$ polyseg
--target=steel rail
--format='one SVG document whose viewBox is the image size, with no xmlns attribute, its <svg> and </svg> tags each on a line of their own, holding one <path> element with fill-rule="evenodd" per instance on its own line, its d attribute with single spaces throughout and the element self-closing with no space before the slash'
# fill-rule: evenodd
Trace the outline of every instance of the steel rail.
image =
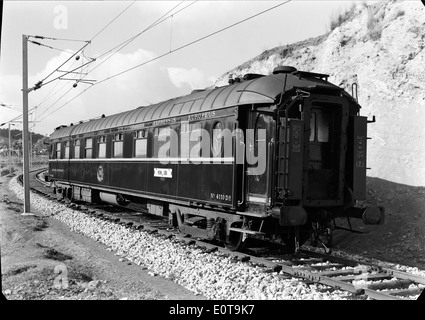
<svg viewBox="0 0 425 320">
<path fill-rule="evenodd" d="M 335 289 L 343 290 L 351 293 L 355 296 L 366 296 L 372 299 L 379 300 L 406 300 L 401 297 L 404 294 L 416 294 L 421 292 L 424 288 L 410 288 L 381 291 L 367 287 L 381 287 L 374 284 L 370 285 L 355 285 L 346 281 L 358 279 L 372 279 L 397 278 L 399 283 L 407 285 L 409 280 L 410 282 L 425 285 L 425 277 L 418 276 L 405 272 L 386 267 L 382 267 L 372 263 L 353 260 L 347 258 L 324 254 L 318 252 L 302 249 L 298 255 L 292 256 L 286 255 L 282 262 L 276 256 L 270 257 L 261 257 L 242 252 L 230 251 L 223 247 L 199 239 L 195 239 L 178 233 L 174 230 L 156 225 L 152 225 L 134 220 L 133 216 L 126 216 L 121 213 L 96 213 L 95 210 L 86 210 L 102 219 L 107 220 L 139 230 L 142 229 L 150 233 L 155 233 L 167 237 L 172 237 L 189 245 L 193 245 L 202 248 L 208 252 L 218 251 L 222 253 L 234 257 L 237 261 L 248 262 L 265 267 L 277 272 L 282 271 L 285 275 L 279 275 L 280 277 L 289 278 L 293 277 L 306 280 L 308 282 L 320 283 Z M 328 261 L 338 265 L 343 265 L 355 268 L 363 265 L 366 269 L 358 270 L 348 270 L 316 271 L 321 268 L 310 265 L 308 265 L 319 261 Z M 32 170 L 32 174 L 36 173 L 36 177 L 47 168 Z M 370 274 L 369 271 L 377 271 L 379 274 Z M 294 267 L 294 265 L 302 265 L 303 263 L 306 267 Z M 46 183 L 37 178 L 40 183 L 46 186 Z M 300 258 L 304 258 L 304 260 L 296 260 Z M 38 190 L 38 192 L 45 193 L 42 191 Z"/>
</svg>

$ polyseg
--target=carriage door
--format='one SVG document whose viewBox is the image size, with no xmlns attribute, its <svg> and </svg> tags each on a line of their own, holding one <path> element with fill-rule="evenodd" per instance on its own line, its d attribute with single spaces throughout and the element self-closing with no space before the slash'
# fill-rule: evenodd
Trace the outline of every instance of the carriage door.
<svg viewBox="0 0 425 320">
<path fill-rule="evenodd" d="M 307 200 L 314 200 L 337 199 L 341 191 L 339 182 L 341 161 L 340 162 L 341 126 L 341 105 L 337 104 L 331 104 L 323 102 L 314 101 L 311 105 L 310 122 L 309 152 L 308 173 L 308 183 Z"/>
<path fill-rule="evenodd" d="M 274 130 L 274 121 L 272 116 L 256 112 L 250 112 L 245 140 L 247 150 L 246 151 L 246 159 L 247 165 L 246 176 L 248 184 L 247 185 L 247 202 L 261 204 L 265 205 L 270 203 L 270 192 L 269 187 L 270 183 L 269 170 L 269 164 L 272 150 L 270 144 L 272 134 L 271 130 Z"/>
</svg>

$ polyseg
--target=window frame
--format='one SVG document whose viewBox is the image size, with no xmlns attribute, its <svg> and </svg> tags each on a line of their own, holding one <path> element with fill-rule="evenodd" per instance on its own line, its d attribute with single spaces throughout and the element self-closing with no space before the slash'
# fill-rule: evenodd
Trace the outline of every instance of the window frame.
<svg viewBox="0 0 425 320">
<path fill-rule="evenodd" d="M 148 137 L 146 130 L 142 129 L 144 130 L 137 130 L 134 132 L 133 145 L 133 157 L 136 158 L 147 158 L 148 148 L 147 149 L 148 142 L 147 135 Z M 139 155 L 137 151 L 138 151 L 137 144 L 139 142 L 141 142 L 144 141 L 144 145 L 142 151 L 144 151 L 144 155 L 143 152 Z"/>
<path fill-rule="evenodd" d="M 330 142 L 331 136 L 330 137 L 331 131 L 331 123 L 330 119 L 325 116 L 326 112 L 316 112 L 313 110 L 310 117 L 310 133 L 309 142 L 326 143 Z"/>
<path fill-rule="evenodd" d="M 55 147 L 55 153 L 56 159 L 61 159 L 61 142 L 56 142 Z"/>
<path fill-rule="evenodd" d="M 259 147 L 258 149 L 259 142 L 262 142 L 267 143 L 267 122 L 265 118 L 266 114 L 259 113 L 256 118 L 255 122 L 254 141 L 253 151 L 255 155 L 259 156 Z M 262 130 L 266 130 L 266 135 L 265 140 L 259 138 L 259 134 L 258 133 L 260 129 Z"/>
<path fill-rule="evenodd" d="M 73 142 L 73 147 L 74 151 L 73 156 L 74 159 L 80 159 L 81 155 L 80 151 L 81 147 L 81 143 L 80 139 L 75 139 Z"/>
<path fill-rule="evenodd" d="M 69 141 L 65 141 L 64 150 L 64 159 L 70 159 L 70 141 L 68 140 Z"/>
<path fill-rule="evenodd" d="M 124 133 L 120 132 L 122 133 L 117 133 L 113 134 L 112 145 L 112 157 L 115 158 L 123 158 L 124 154 Z M 117 155 L 116 153 L 117 145 L 121 145 L 121 153 Z"/>
<path fill-rule="evenodd" d="M 310 133 L 309 142 L 315 142 L 316 140 L 316 135 L 317 137 L 316 130 L 316 121 L 317 117 L 316 113 L 312 111 L 310 117 Z"/>
<path fill-rule="evenodd" d="M 190 122 L 189 127 L 189 157 L 191 157 L 191 151 L 193 150 L 194 146 L 198 144 L 201 139 L 201 141 L 199 153 L 199 157 L 204 157 L 207 155 L 203 155 L 203 151 L 202 134 L 202 129 L 204 129 L 203 123 L 199 122 L 201 121 L 198 121 L 194 122 Z M 199 135 L 197 140 L 191 140 L 192 134 L 192 133 L 196 131 L 199 130 Z"/>
<path fill-rule="evenodd" d="M 152 151 L 153 157 L 159 158 L 159 151 L 164 144 L 168 142 L 166 141 L 161 141 L 160 142 L 159 137 L 163 135 L 171 138 L 171 131 L 172 129 L 170 125 L 166 125 L 166 126 L 159 127 L 155 127 L 153 131 L 153 140 Z"/>
<path fill-rule="evenodd" d="M 224 129 L 223 128 L 223 123 L 220 121 L 215 121 L 211 127 L 211 147 L 212 157 L 216 158 L 220 158 L 224 156 L 223 153 L 223 137 L 222 133 Z M 215 136 L 216 128 L 217 125 L 220 125 L 220 133 L 216 136 Z M 219 146 L 219 149 L 217 153 L 216 147 L 216 143 L 217 143 L 219 142 L 218 148 Z"/>
<path fill-rule="evenodd" d="M 102 159 L 107 158 L 107 142 L 106 135 L 101 135 L 97 137 L 97 158 Z M 102 154 L 101 152 L 102 150 Z"/>
<path fill-rule="evenodd" d="M 93 138 L 91 137 L 87 138 L 85 138 L 84 143 L 85 143 L 84 158 L 88 159 L 92 159 L 93 157 Z M 90 149 L 90 155 L 88 158 L 87 153 Z M 91 142 L 89 147 L 86 145 L 88 145 L 87 142 L 89 141 Z"/>
</svg>

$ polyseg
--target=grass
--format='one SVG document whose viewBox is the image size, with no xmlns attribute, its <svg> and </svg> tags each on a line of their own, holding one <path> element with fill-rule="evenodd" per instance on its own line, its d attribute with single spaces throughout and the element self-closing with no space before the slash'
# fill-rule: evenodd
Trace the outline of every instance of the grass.
<svg viewBox="0 0 425 320">
<path fill-rule="evenodd" d="M 44 256 L 45 258 L 53 260 L 60 261 L 71 260 L 72 258 L 72 256 L 67 255 L 60 252 L 52 248 L 47 248 L 44 254 Z"/>
<path fill-rule="evenodd" d="M 404 15 L 405 13 L 405 11 L 403 10 L 398 10 L 396 14 L 394 19 L 398 19 L 397 18 Z"/>
<path fill-rule="evenodd" d="M 69 260 L 73 259 L 73 257 L 69 255 L 64 254 L 54 249 L 47 246 L 43 245 L 39 243 L 36 243 L 35 246 L 38 247 L 45 249 L 43 255 L 44 258 L 58 261 L 62 261 Z"/>
<path fill-rule="evenodd" d="M 288 56 L 292 53 L 294 48 L 292 47 L 294 46 L 285 46 L 284 48 L 283 46 L 279 54 L 281 59 L 282 59 Z"/>
<path fill-rule="evenodd" d="M 368 34 L 371 39 L 375 41 L 380 39 L 382 34 L 382 26 L 380 23 L 380 19 L 381 21 L 384 17 L 381 13 L 381 15 L 377 17 L 376 14 L 372 8 L 368 8 L 367 26 Z"/>
<path fill-rule="evenodd" d="M 36 265 L 27 265 L 29 266 L 17 267 L 9 271 L 4 275 L 8 276 L 11 276 L 19 274 L 25 272 L 30 269 L 36 267 Z"/>
<path fill-rule="evenodd" d="M 331 31 L 340 26 L 345 22 L 352 18 L 355 14 L 356 4 L 353 2 L 350 7 L 350 8 L 343 12 L 339 11 L 335 14 L 331 16 L 330 27 Z"/>
</svg>

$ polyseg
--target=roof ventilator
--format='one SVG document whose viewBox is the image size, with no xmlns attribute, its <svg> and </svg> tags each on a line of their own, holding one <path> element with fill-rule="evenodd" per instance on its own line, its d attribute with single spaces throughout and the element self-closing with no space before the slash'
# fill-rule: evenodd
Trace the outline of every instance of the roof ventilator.
<svg viewBox="0 0 425 320">
<path fill-rule="evenodd" d="M 266 76 L 262 74 L 248 73 L 244 75 L 243 78 L 244 81 L 256 79 L 261 77 Z"/>
<path fill-rule="evenodd" d="M 295 67 L 289 66 L 279 66 L 275 68 L 274 67 L 273 74 L 288 73 L 292 73 L 297 72 L 297 69 Z"/>
</svg>

